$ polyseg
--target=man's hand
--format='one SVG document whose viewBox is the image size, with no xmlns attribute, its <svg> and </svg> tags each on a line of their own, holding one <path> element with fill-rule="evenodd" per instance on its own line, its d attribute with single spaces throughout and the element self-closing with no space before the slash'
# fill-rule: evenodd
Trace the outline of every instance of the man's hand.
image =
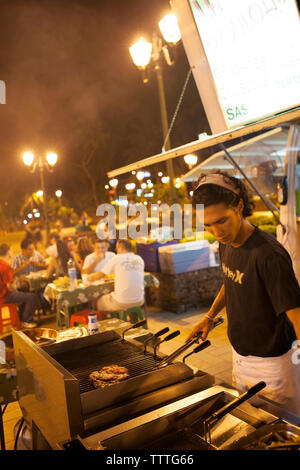
<svg viewBox="0 0 300 470">
<path fill-rule="evenodd" d="M 213 325 L 213 320 L 211 320 L 206 317 L 205 317 L 196 325 L 190 334 L 185 341 L 186 343 L 197 336 L 201 333 L 201 338 L 203 341 L 207 338 L 208 334 L 211 329 Z"/>
</svg>

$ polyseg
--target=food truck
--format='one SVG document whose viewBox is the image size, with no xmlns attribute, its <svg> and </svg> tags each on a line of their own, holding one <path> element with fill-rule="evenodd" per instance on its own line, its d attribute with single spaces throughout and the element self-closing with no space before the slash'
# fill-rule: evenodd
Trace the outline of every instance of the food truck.
<svg viewBox="0 0 300 470">
<path fill-rule="evenodd" d="M 299 213 L 299 194 L 300 78 L 300 54 L 298 46 L 300 38 L 299 13 L 296 1 L 292 0 L 283 1 L 275 0 L 271 1 L 247 0 L 240 2 L 233 0 L 171 0 L 171 6 L 177 18 L 185 51 L 211 130 L 211 134 L 194 141 L 109 172 L 109 178 L 192 153 L 211 148 L 219 148 L 219 152 L 182 177 L 185 182 L 196 181 L 201 170 L 225 168 L 246 179 L 252 190 L 263 202 L 266 210 L 273 214 L 277 224 L 277 237 L 291 255 L 296 276 L 300 282 Z M 267 197 L 277 192 L 276 205 Z"/>
</svg>

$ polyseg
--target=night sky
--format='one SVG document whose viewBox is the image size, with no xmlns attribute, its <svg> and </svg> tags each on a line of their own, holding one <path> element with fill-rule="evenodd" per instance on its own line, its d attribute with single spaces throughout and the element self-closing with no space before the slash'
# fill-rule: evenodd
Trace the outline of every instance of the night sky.
<svg viewBox="0 0 300 470">
<path fill-rule="evenodd" d="M 17 211 L 26 193 L 38 190 L 40 186 L 38 173 L 31 175 L 21 158 L 24 151 L 29 150 L 42 154 L 51 149 L 58 154 L 59 160 L 52 174 L 46 174 L 46 183 L 50 196 L 58 188 L 63 190 L 65 202 L 80 210 L 91 201 L 90 185 L 80 166 L 88 142 L 96 143 L 96 151 L 92 171 L 97 181 L 100 200 L 104 192 L 107 171 L 160 152 L 163 144 L 156 76 L 150 75 L 148 84 L 143 84 L 141 74 L 132 62 L 128 49 L 141 35 L 149 40 L 160 19 L 170 11 L 169 1 L 163 0 L 0 0 L 0 79 L 6 82 L 6 105 L 0 105 L 1 179 L 0 204 L 7 200 L 11 209 Z M 172 148 L 196 139 L 199 133 L 209 130 L 192 76 L 171 137 Z M 172 67 L 164 66 L 164 75 L 169 121 L 173 114 L 189 68 L 181 42 L 176 48 L 176 64 Z M 187 169 L 177 164 L 176 174 Z"/>
</svg>

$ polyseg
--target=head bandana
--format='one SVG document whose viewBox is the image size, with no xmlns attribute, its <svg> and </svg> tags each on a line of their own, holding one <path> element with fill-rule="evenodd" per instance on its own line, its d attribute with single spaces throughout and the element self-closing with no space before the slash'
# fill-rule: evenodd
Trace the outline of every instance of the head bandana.
<svg viewBox="0 0 300 470">
<path fill-rule="evenodd" d="M 200 188 L 201 186 L 209 184 L 213 184 L 219 186 L 220 186 L 238 195 L 239 195 L 239 190 L 233 186 L 233 184 L 226 182 L 224 176 L 221 174 L 215 173 L 217 174 L 208 174 L 202 177 L 201 180 L 198 185 L 194 192 Z"/>
</svg>

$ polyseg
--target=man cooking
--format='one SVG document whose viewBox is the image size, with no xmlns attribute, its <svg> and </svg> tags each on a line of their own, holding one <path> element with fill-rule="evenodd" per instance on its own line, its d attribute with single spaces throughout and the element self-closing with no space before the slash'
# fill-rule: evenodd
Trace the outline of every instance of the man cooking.
<svg viewBox="0 0 300 470">
<path fill-rule="evenodd" d="M 292 360 L 292 345 L 295 340 L 300 338 L 300 288 L 294 273 L 290 256 L 281 244 L 272 236 L 251 225 L 246 218 L 251 215 L 254 205 L 251 201 L 243 182 L 222 172 L 215 172 L 207 175 L 201 175 L 196 189 L 193 195 L 193 204 L 204 204 L 204 228 L 220 242 L 219 250 L 223 277 L 223 284 L 216 298 L 205 317 L 194 328 L 186 341 L 202 332 L 202 339 L 206 338 L 214 322 L 216 316 L 225 306 L 228 320 L 228 337 L 232 346 L 233 360 L 233 381 L 238 389 L 244 391 L 262 379 L 267 385 L 263 392 L 265 396 L 281 404 L 288 410 L 300 415 L 300 395 L 299 372 Z"/>
</svg>

